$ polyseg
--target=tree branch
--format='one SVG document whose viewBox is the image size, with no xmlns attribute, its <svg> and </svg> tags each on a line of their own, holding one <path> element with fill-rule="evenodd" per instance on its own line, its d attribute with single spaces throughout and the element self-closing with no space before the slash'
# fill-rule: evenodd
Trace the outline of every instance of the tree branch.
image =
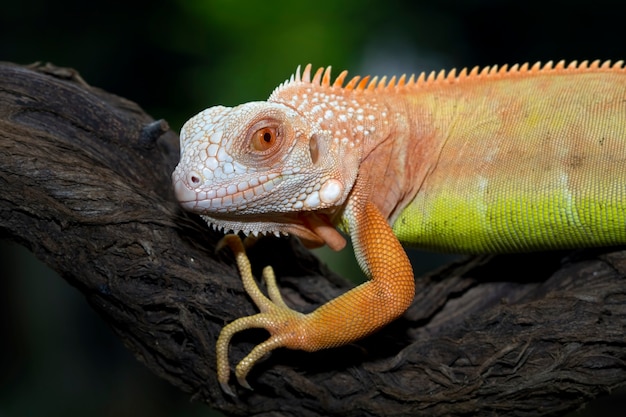
<svg viewBox="0 0 626 417">
<path fill-rule="evenodd" d="M 1 63 L 0 68 L 0 234 L 26 246 L 80 290 L 131 351 L 155 373 L 201 401 L 228 413 L 240 415 L 481 415 L 494 414 L 505 416 L 558 415 L 626 383 L 626 252 L 600 250 L 471 258 L 452 264 L 427 277 L 418 278 L 418 296 L 405 317 L 355 345 L 314 353 L 280 350 L 255 368 L 248 378 L 255 391 L 238 390 L 238 399 L 226 398 L 216 383 L 214 345 L 223 324 L 256 311 L 244 292 L 230 253 L 213 253 L 220 235 L 212 232 L 197 217 L 182 212 L 173 198 L 169 177 L 178 159 L 178 137 L 161 121 L 154 121 L 133 103 L 87 85 L 74 71 L 50 66 L 24 67 Z M 266 264 L 274 265 L 288 303 L 305 312 L 346 290 L 350 284 L 335 276 L 293 240 L 266 239 L 249 253 L 257 272 Z M 236 361 L 267 335 L 249 330 L 235 337 L 230 360 Z"/>
</svg>

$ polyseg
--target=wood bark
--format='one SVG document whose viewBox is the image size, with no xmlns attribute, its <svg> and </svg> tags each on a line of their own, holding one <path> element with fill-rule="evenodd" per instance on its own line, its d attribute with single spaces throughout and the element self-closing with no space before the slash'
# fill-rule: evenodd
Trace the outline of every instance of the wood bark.
<svg viewBox="0 0 626 417">
<path fill-rule="evenodd" d="M 221 235 L 212 231 L 196 216 L 183 212 L 175 202 L 169 178 L 178 158 L 178 136 L 162 121 L 155 121 L 134 103 L 87 85 L 75 71 L 48 65 L 25 67 L 7 63 L 0 65 L 0 235 L 25 245 L 81 292 L 141 362 L 157 374 L 198 400 L 232 415 L 284 416 L 479 415 L 522 416 L 560 415 L 626 383 L 626 253 L 618 248 L 467 258 L 418 279 L 416 300 L 405 316 L 371 337 L 346 347 L 312 353 L 279 350 L 254 368 L 248 379 L 255 391 L 236 388 L 237 398 L 226 397 L 216 382 L 214 345 L 223 324 L 256 312 L 242 285 L 230 253 L 213 251 Z M 258 277 L 262 266 L 273 264 L 288 303 L 305 312 L 348 289 L 351 284 L 333 274 L 295 240 L 267 238 L 249 252 Z M 231 363 L 240 359 L 267 335 L 261 331 L 246 331 L 232 340 Z"/>
</svg>

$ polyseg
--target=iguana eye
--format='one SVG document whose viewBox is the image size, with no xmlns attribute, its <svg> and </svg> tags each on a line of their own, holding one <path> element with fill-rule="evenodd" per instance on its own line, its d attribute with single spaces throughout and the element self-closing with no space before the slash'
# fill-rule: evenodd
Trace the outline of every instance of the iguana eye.
<svg viewBox="0 0 626 417">
<path fill-rule="evenodd" d="M 268 150 L 274 146 L 277 140 L 278 134 L 277 129 L 273 127 L 264 127 L 254 132 L 252 136 L 250 145 L 253 150 L 262 152 Z"/>
</svg>

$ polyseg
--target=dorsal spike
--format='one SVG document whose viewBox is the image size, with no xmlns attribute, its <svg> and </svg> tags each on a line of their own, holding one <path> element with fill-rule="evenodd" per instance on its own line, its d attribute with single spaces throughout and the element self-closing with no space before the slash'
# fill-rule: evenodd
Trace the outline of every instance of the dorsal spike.
<svg viewBox="0 0 626 417">
<path fill-rule="evenodd" d="M 310 83 L 311 79 L 310 78 L 312 66 L 310 63 L 306 65 L 303 74 L 302 72 L 302 76 L 301 81 L 303 82 Z"/>
<path fill-rule="evenodd" d="M 357 84 L 361 78 L 360 76 L 355 76 L 345 85 L 344 89 L 348 90 L 349 91 L 353 90 L 357 85 Z"/>
<path fill-rule="evenodd" d="M 311 63 L 303 67 L 299 66 L 289 79 L 279 85 L 270 96 L 271 101 L 285 93 L 290 94 L 291 84 L 300 83 L 308 83 L 323 87 L 342 89 L 349 91 L 361 91 L 376 92 L 391 91 L 398 88 L 418 88 L 425 84 L 434 83 L 454 83 L 467 80 L 471 82 L 471 78 L 520 76 L 524 73 L 537 74 L 548 72 L 554 72 L 595 70 L 599 71 L 618 70 L 626 72 L 623 60 L 613 62 L 609 60 L 602 61 L 598 60 L 590 61 L 573 61 L 557 60 L 544 63 L 540 62 L 498 66 L 463 68 L 459 71 L 455 69 L 424 72 L 417 74 L 386 77 L 355 76 L 348 80 L 348 71 L 343 71 L 332 81 L 331 66 L 318 68 L 313 75 Z"/>
<path fill-rule="evenodd" d="M 325 70 L 322 77 L 321 86 L 325 87 L 329 87 L 331 84 L 331 66 L 327 66 Z"/>
<path fill-rule="evenodd" d="M 367 90 L 371 91 L 375 91 L 374 90 L 378 82 L 378 76 L 374 76 L 369 83 L 367 87 Z"/>
<path fill-rule="evenodd" d="M 370 78 L 370 76 L 364 76 L 358 84 L 356 88 L 358 90 L 365 90 L 365 89 Z"/>
<path fill-rule="evenodd" d="M 383 76 L 377 84 L 377 89 L 380 91 L 384 90 L 387 84 L 387 77 L 385 76 Z"/>
<path fill-rule="evenodd" d="M 291 75 L 289 82 L 300 82 L 301 80 L 301 67 L 302 66 L 298 65 L 294 74 Z"/>
<path fill-rule="evenodd" d="M 333 84 L 333 87 L 341 88 L 348 73 L 348 72 L 349 71 L 345 70 L 338 75 Z"/>
<path fill-rule="evenodd" d="M 323 76 L 324 68 L 322 67 L 320 67 L 315 73 L 312 80 L 311 81 L 312 84 L 319 85 L 321 84 L 322 74 Z"/>
</svg>

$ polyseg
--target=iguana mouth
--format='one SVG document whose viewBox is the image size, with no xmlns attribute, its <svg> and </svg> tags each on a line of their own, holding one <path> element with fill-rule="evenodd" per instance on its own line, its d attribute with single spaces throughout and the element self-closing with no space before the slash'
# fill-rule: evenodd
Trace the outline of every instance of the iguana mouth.
<svg viewBox="0 0 626 417">
<path fill-rule="evenodd" d="M 262 197 L 281 183 L 284 177 L 277 173 L 270 173 L 235 184 L 207 189 L 195 185 L 204 183 L 202 174 L 193 170 L 182 172 L 177 169 L 173 174 L 174 190 L 177 199 L 184 209 L 198 213 L 216 230 L 227 232 L 241 233 L 254 236 L 272 234 L 277 236 L 289 234 L 299 237 L 307 247 L 312 248 L 326 244 L 334 250 L 341 250 L 346 244 L 346 240 L 336 229 L 329 216 L 324 210 L 319 210 L 284 212 L 270 212 L 260 213 L 255 210 L 254 201 Z M 331 186 L 325 187 L 332 190 L 333 181 L 327 181 Z M 329 190 L 322 195 L 332 194 Z"/>
<path fill-rule="evenodd" d="M 286 235 L 293 235 L 298 237 L 308 249 L 327 245 L 332 249 L 337 251 L 346 246 L 346 240 L 336 228 L 325 213 L 314 212 L 288 213 L 279 213 L 258 215 L 253 221 L 249 219 L 243 222 L 233 215 L 218 218 L 206 215 L 201 215 L 206 222 L 210 224 L 213 229 L 225 232 L 242 233 L 247 236 L 273 235 L 277 236 Z"/>
</svg>

